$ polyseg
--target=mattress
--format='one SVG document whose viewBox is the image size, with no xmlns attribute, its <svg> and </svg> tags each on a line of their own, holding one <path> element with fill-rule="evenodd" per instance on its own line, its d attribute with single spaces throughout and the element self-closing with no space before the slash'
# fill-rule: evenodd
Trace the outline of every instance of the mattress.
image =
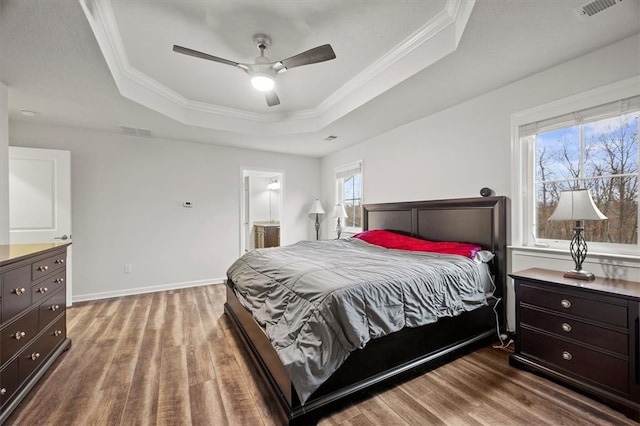
<svg viewBox="0 0 640 426">
<path fill-rule="evenodd" d="M 487 298 L 492 286 L 486 266 L 463 256 L 385 249 L 354 238 L 328 241 L 304 241 L 284 247 L 255 250 L 244 255 L 230 266 L 227 276 L 235 284 L 235 291 L 241 304 L 246 307 L 263 327 L 285 368 L 302 404 L 339 367 L 353 350 L 365 347 L 370 340 L 398 331 L 405 327 L 416 327 L 435 322 L 440 318 L 453 316 L 487 305 Z"/>
</svg>

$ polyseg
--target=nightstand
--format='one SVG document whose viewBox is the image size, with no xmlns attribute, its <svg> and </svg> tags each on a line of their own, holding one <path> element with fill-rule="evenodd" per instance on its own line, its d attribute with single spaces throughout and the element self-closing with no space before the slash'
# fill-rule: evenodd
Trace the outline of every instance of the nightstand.
<svg viewBox="0 0 640 426">
<path fill-rule="evenodd" d="M 596 279 L 590 282 L 563 278 L 562 272 L 534 268 L 511 274 L 514 281 L 516 300 L 516 338 L 514 354 L 510 358 L 510 365 L 541 374 L 583 392 L 624 413 L 635 420 L 640 422 L 640 373 L 638 347 L 640 337 L 639 328 L 640 283 L 621 280 Z"/>
</svg>

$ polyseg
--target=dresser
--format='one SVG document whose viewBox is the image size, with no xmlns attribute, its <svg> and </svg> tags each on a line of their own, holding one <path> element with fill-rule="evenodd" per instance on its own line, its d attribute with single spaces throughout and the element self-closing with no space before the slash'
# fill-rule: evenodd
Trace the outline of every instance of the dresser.
<svg viewBox="0 0 640 426">
<path fill-rule="evenodd" d="M 18 404 L 28 393 L 61 353 L 69 347 L 71 342 L 66 335 L 66 253 L 68 242 L 59 244 L 40 244 L 0 245 L 0 423 L 4 422 Z"/>
<path fill-rule="evenodd" d="M 541 374 L 583 392 L 624 413 L 635 420 L 640 422 L 640 377 L 638 345 L 640 340 L 639 327 L 640 283 L 628 281 L 597 278 L 592 282 L 563 278 L 563 272 L 535 268 L 513 273 L 516 301 L 516 329 L 515 350 L 510 359 L 511 365 Z"/>
<path fill-rule="evenodd" d="M 280 227 L 279 223 L 265 222 L 254 222 L 255 242 L 255 248 L 261 248 L 276 247 L 280 246 Z"/>
</svg>

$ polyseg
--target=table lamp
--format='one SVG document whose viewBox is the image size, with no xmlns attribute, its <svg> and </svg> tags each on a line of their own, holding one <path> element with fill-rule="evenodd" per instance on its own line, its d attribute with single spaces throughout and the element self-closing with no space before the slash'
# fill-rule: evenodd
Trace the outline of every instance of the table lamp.
<svg viewBox="0 0 640 426">
<path fill-rule="evenodd" d="M 347 218 L 348 216 L 344 208 L 341 204 L 337 204 L 334 209 L 332 216 L 337 219 L 337 223 L 336 228 L 337 239 L 339 239 L 343 228 L 342 229 L 341 218 Z"/>
<path fill-rule="evenodd" d="M 324 214 L 325 212 L 321 203 L 317 198 L 312 204 L 312 205 L 309 211 L 309 214 L 315 214 L 315 221 L 316 237 L 317 241 L 319 238 L 319 230 L 320 226 L 319 219 L 319 214 Z"/>
<path fill-rule="evenodd" d="M 582 264 L 587 256 L 587 244 L 583 237 L 584 225 L 584 220 L 603 220 L 607 218 L 596 206 L 588 189 L 575 189 L 577 190 L 562 191 L 557 205 L 549 220 L 570 220 L 575 221 L 574 234 L 570 244 L 570 252 L 575 264 L 575 269 L 566 272 L 563 277 L 591 281 L 596 277 L 591 273 L 582 269 Z"/>
</svg>

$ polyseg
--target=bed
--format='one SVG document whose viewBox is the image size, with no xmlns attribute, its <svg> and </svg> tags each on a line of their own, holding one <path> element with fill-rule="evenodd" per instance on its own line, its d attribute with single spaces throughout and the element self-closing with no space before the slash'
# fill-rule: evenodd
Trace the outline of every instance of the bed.
<svg viewBox="0 0 640 426">
<path fill-rule="evenodd" d="M 246 302 L 241 295 L 241 285 L 227 279 L 227 299 L 225 311 L 270 391 L 290 424 L 312 423 L 345 400 L 376 385 L 392 382 L 440 364 L 486 344 L 497 337 L 496 327 L 504 328 L 504 303 L 496 303 L 506 292 L 507 199 L 503 197 L 474 198 L 365 205 L 363 209 L 363 226 L 365 230 L 383 229 L 431 241 L 458 241 L 476 244 L 484 250 L 491 251 L 495 256 L 488 264 L 495 286 L 493 296 L 487 305 L 450 317 L 441 318 L 437 322 L 415 327 L 408 327 L 368 342 L 363 348 L 354 350 L 328 378 L 301 402 L 288 372 L 264 330 L 245 306 Z"/>
</svg>

